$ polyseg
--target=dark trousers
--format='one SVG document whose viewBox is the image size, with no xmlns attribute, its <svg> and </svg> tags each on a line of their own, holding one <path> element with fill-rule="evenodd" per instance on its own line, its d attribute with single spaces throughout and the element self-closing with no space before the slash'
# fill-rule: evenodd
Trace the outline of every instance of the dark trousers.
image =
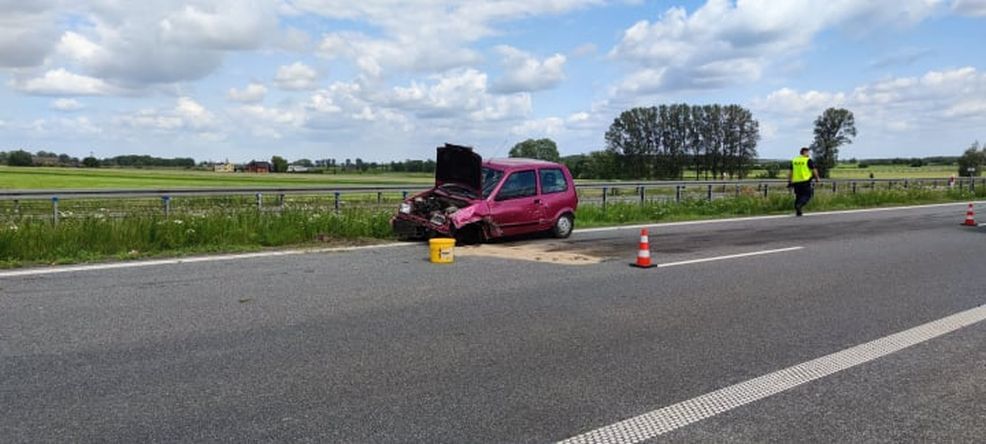
<svg viewBox="0 0 986 444">
<path fill-rule="evenodd" d="M 810 200 L 813 195 L 813 188 L 810 180 L 805 182 L 795 183 L 791 184 L 794 189 L 796 197 L 795 204 L 795 209 L 800 211 Z"/>
</svg>

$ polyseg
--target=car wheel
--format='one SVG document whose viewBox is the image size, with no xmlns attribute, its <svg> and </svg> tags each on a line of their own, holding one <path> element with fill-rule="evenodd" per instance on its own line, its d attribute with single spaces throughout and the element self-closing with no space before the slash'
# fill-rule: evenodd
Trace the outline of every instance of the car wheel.
<svg viewBox="0 0 986 444">
<path fill-rule="evenodd" d="M 482 227 L 478 224 L 472 224 L 455 231 L 453 238 L 454 237 L 459 245 L 472 245 L 482 243 L 483 239 L 483 232 Z"/>
<path fill-rule="evenodd" d="M 574 217 L 570 214 L 564 214 L 557 219 L 552 229 L 552 234 L 557 238 L 566 238 L 570 236 L 574 228 Z"/>
</svg>

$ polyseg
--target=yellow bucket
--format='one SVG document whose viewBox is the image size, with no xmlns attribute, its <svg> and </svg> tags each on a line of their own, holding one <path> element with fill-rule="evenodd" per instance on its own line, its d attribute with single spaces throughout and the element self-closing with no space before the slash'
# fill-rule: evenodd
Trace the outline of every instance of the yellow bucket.
<svg viewBox="0 0 986 444">
<path fill-rule="evenodd" d="M 454 259 L 453 251 L 455 243 L 455 239 L 449 238 L 434 238 L 429 240 L 430 254 L 430 261 L 433 263 L 441 263 L 443 264 L 452 263 Z"/>
</svg>

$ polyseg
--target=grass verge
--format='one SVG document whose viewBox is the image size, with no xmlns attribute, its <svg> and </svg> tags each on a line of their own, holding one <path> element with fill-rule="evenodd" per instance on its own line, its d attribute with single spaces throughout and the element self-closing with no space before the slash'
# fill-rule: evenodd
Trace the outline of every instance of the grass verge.
<svg viewBox="0 0 986 444">
<path fill-rule="evenodd" d="M 159 215 L 143 215 L 121 218 L 95 216 L 63 219 L 57 226 L 45 220 L 27 219 L 0 223 L 0 268 L 130 259 L 197 254 L 254 251 L 267 248 L 323 245 L 327 242 L 335 244 L 361 244 L 369 241 L 393 239 L 389 223 L 392 212 L 372 209 L 348 209 L 337 213 L 320 209 L 289 208 L 279 212 L 260 213 L 248 210 L 229 211 L 167 218 Z M 690 199 L 679 203 L 610 203 L 604 212 L 600 206 L 584 205 L 577 213 L 577 225 L 582 228 L 631 224 L 791 213 L 793 196 L 778 194 L 764 198 L 757 196 L 743 196 L 713 200 Z M 810 212 L 903 205 L 912 205 L 964 201 L 986 197 L 986 191 L 910 189 L 874 191 L 856 194 L 838 194 L 818 193 L 806 209 Z"/>
</svg>

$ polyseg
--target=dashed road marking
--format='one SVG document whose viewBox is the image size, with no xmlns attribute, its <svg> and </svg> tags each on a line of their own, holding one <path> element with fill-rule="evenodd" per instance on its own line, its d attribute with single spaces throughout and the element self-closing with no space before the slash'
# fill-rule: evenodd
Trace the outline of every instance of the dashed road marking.
<svg viewBox="0 0 986 444">
<path fill-rule="evenodd" d="M 560 444 L 592 444 L 596 443 L 617 444 L 637 443 L 660 436 L 685 426 L 720 414 L 830 375 L 874 360 L 980 322 L 986 319 L 986 306 L 981 306 L 869 342 L 730 386 L 681 402 L 655 410 L 563 440 Z"/>
<path fill-rule="evenodd" d="M 716 261 L 740 258 L 778 253 L 794 251 L 803 249 L 803 246 L 795 246 L 786 248 L 767 250 L 752 252 L 705 258 L 666 263 L 658 264 L 657 268 L 669 267 Z"/>
</svg>

